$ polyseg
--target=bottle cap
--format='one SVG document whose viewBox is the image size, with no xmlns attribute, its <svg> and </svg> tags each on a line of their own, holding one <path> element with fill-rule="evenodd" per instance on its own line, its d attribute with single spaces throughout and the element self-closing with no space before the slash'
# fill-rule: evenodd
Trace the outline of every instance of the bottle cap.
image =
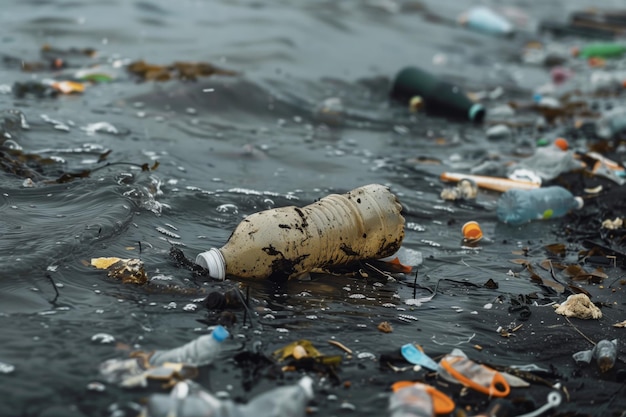
<svg viewBox="0 0 626 417">
<path fill-rule="evenodd" d="M 564 151 L 567 151 L 569 147 L 568 141 L 565 139 L 560 137 L 556 139 L 555 138 L 554 145 Z"/>
<path fill-rule="evenodd" d="M 227 329 L 220 325 L 217 325 L 213 330 L 211 334 L 212 334 L 213 338 L 219 342 L 221 342 L 225 340 L 229 335 L 229 333 Z"/>
<path fill-rule="evenodd" d="M 577 204 L 577 209 L 581 209 L 584 205 L 584 201 L 582 197 L 578 196 L 576 196 L 575 199 L 578 205 Z"/>
<path fill-rule="evenodd" d="M 479 225 L 476 221 L 470 221 L 465 223 L 462 228 L 462 232 L 465 238 L 469 240 L 475 241 L 480 240 L 483 236 L 482 230 Z"/>
<path fill-rule="evenodd" d="M 468 115 L 470 120 L 476 122 L 482 122 L 485 116 L 485 108 L 479 103 L 475 103 L 470 107 Z"/>
<path fill-rule="evenodd" d="M 225 279 L 225 261 L 222 254 L 219 250 L 215 248 L 211 248 L 210 250 L 201 253 L 197 255 L 196 260 L 196 264 L 197 264 L 208 270 L 211 277 L 223 280 Z"/>
</svg>

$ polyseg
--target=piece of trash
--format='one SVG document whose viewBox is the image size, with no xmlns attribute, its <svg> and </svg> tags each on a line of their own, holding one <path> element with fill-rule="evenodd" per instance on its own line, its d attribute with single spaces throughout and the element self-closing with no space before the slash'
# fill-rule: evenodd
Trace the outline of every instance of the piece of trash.
<svg viewBox="0 0 626 417">
<path fill-rule="evenodd" d="M 377 327 L 378 330 L 384 333 L 391 333 L 393 332 L 393 328 L 389 322 L 385 321 L 384 321 L 380 323 L 379 324 Z"/>
<path fill-rule="evenodd" d="M 523 169 L 533 173 L 540 178 L 544 182 L 552 180 L 562 174 L 584 168 L 585 164 L 578 159 L 572 150 L 564 150 L 553 143 L 552 145 L 537 148 L 532 156 L 523 159 L 509 167 L 507 176 L 511 179 L 511 174 L 518 170 Z"/>
<path fill-rule="evenodd" d="M 499 124 L 492 126 L 486 130 L 485 134 L 486 134 L 487 139 L 492 140 L 510 140 L 513 134 L 511 130 L 507 125 L 503 124 Z"/>
<path fill-rule="evenodd" d="M 105 133 L 115 134 L 115 135 L 119 133 L 118 129 L 109 122 L 95 122 L 97 123 L 92 123 L 80 129 L 84 131 L 90 136 L 100 132 Z"/>
<path fill-rule="evenodd" d="M 465 223 L 462 227 L 462 233 L 465 239 L 470 242 L 477 242 L 482 239 L 483 235 L 482 231 L 478 222 L 474 221 L 470 221 Z"/>
<path fill-rule="evenodd" d="M 402 207 L 395 195 L 384 185 L 370 184 L 341 195 L 331 194 L 312 204 L 301 208 L 293 206 L 283 207 L 262 211 L 248 216 L 237 226 L 224 246 L 200 253 L 196 259 L 196 263 L 208 270 L 212 277 L 223 280 L 228 275 L 244 278 L 265 278 L 288 279 L 312 272 L 321 267 L 329 268 L 346 265 L 356 261 L 385 258 L 394 254 L 400 249 L 404 234 L 404 218 L 401 214 Z"/>
<path fill-rule="evenodd" d="M 449 117 L 454 117 L 479 123 L 483 121 L 486 111 L 482 104 L 473 101 L 457 86 L 440 79 L 434 75 L 416 67 L 407 67 L 398 72 L 394 79 L 392 88 L 390 93 L 391 97 L 404 103 L 409 103 L 411 99 L 418 96 L 423 100 L 425 110 L 430 113 L 437 114 Z"/>
<path fill-rule="evenodd" d="M 581 351 L 574 353 L 573 357 L 576 362 L 584 362 L 589 364 L 594 357 L 601 372 L 606 372 L 614 367 L 617 356 L 617 346 L 618 340 L 616 339 L 611 341 L 604 339 L 596 344 L 593 349 L 589 350 Z"/>
<path fill-rule="evenodd" d="M 167 362 L 182 363 L 194 366 L 203 366 L 214 362 L 222 350 L 224 340 L 229 336 L 228 330 L 219 324 L 212 330 L 210 334 L 203 335 L 182 346 L 167 350 L 157 350 L 150 356 L 149 363 L 154 366 L 162 365 Z"/>
<path fill-rule="evenodd" d="M 476 183 L 472 179 L 464 178 L 457 182 L 456 186 L 442 190 L 440 195 L 442 199 L 447 200 L 472 200 L 476 198 L 478 193 L 478 187 Z"/>
<path fill-rule="evenodd" d="M 570 295 L 564 303 L 560 304 L 554 304 L 555 312 L 568 317 L 573 317 L 583 319 L 598 319 L 602 318 L 602 312 L 596 305 L 592 303 L 589 297 L 585 294 L 581 293 L 582 294 L 576 294 Z"/>
<path fill-rule="evenodd" d="M 237 75 L 237 72 L 216 67 L 210 63 L 198 62 L 174 62 L 173 64 L 164 66 L 146 63 L 145 61 L 141 60 L 130 63 L 126 69 L 131 73 L 138 76 L 145 81 L 168 81 L 175 78 L 188 81 L 193 81 L 200 77 L 205 77 L 215 75 L 223 75 L 232 76 Z"/>
<path fill-rule="evenodd" d="M 61 92 L 63 94 L 83 93 L 85 90 L 85 85 L 82 83 L 70 81 L 55 81 L 50 83 L 51 87 L 57 91 Z"/>
<path fill-rule="evenodd" d="M 534 189 L 540 187 L 542 184 L 529 181 L 515 180 L 506 178 L 477 175 L 473 175 L 461 173 L 445 172 L 440 175 L 440 179 L 445 182 L 457 182 L 466 179 L 474 181 L 477 186 L 483 188 L 495 191 L 504 192 L 510 189 Z"/>
<path fill-rule="evenodd" d="M 465 353 L 456 347 L 451 353 L 446 355 L 440 360 L 439 365 L 438 374 L 443 378 L 448 381 L 464 385 L 482 393 L 496 397 L 506 397 L 510 392 L 510 387 L 503 375 L 499 372 L 485 365 L 478 364 L 467 357 Z"/>
<path fill-rule="evenodd" d="M 439 367 L 437 363 L 424 353 L 420 346 L 417 346 L 411 343 L 407 343 L 401 347 L 401 353 L 405 360 L 415 365 L 419 365 L 423 367 L 433 371 L 437 371 Z"/>
<path fill-rule="evenodd" d="M 345 107 L 340 97 L 331 97 L 322 101 L 314 110 L 314 116 L 316 120 L 329 126 L 339 126 L 344 123 L 345 115 Z"/>
<path fill-rule="evenodd" d="M 547 403 L 542 406 L 531 412 L 516 416 L 517 417 L 537 417 L 539 416 L 551 408 L 555 408 L 559 406 L 562 400 L 561 394 L 557 391 L 553 391 L 548 394 Z"/>
<path fill-rule="evenodd" d="M 514 189 L 508 190 L 501 195 L 497 202 L 497 206 L 496 210 L 498 218 L 501 222 L 517 226 L 535 220 L 556 218 L 564 216 L 571 211 L 582 208 L 583 204 L 582 198 L 573 196 L 569 190 L 559 186 L 551 186 L 528 190 L 522 190 Z"/>
<path fill-rule="evenodd" d="M 435 414 L 448 414 L 454 411 L 455 405 L 454 401 L 448 396 L 430 385 L 423 383 L 411 381 L 399 381 L 392 384 L 392 389 L 393 393 L 390 399 L 390 405 L 389 409 L 392 413 L 391 416 L 405 416 L 410 415 L 423 416 L 431 416 Z M 427 409 L 423 409 L 424 402 L 414 400 L 419 399 L 420 401 L 423 397 L 420 392 L 425 392 L 430 398 L 430 414 L 426 413 Z M 394 414 L 393 410 L 400 407 L 401 414 Z M 416 414 L 409 414 L 412 410 Z M 424 404 L 428 404 L 427 400 Z"/>
<path fill-rule="evenodd" d="M 291 343 L 284 347 L 276 350 L 273 352 L 273 356 L 277 358 L 278 360 L 283 361 L 291 357 L 298 359 L 296 356 L 299 355 L 302 357 L 306 356 L 312 358 L 321 357 L 322 355 L 313 345 L 311 341 L 303 339 Z M 294 354 L 295 351 L 298 351 L 299 353 Z M 305 355 L 301 354 L 304 350 Z"/>
<path fill-rule="evenodd" d="M 574 55 L 585 59 L 594 58 L 617 58 L 623 56 L 626 51 L 626 45 L 620 43 L 610 42 L 596 42 L 585 45 L 580 48 L 573 48 L 572 53 Z"/>
<path fill-rule="evenodd" d="M 129 283 L 142 285 L 148 282 L 148 278 L 145 272 L 144 266 L 142 261 L 138 259 L 126 259 L 114 257 L 91 258 L 91 265 L 99 269 L 107 269 L 109 277 L 120 279 L 124 284 Z"/>
<path fill-rule="evenodd" d="M 482 6 L 476 6 L 461 14 L 458 19 L 459 23 L 477 32 L 492 35 L 509 36 L 513 31 L 513 25 L 504 17 L 488 7 Z"/>
<path fill-rule="evenodd" d="M 624 328 L 626 328 L 626 320 L 624 320 L 624 321 L 613 324 L 613 327 Z"/>
</svg>

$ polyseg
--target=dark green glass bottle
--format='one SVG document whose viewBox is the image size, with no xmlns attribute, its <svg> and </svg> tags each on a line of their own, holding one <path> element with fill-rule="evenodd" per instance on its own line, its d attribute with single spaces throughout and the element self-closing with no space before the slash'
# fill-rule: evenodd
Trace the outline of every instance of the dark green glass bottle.
<svg viewBox="0 0 626 417">
<path fill-rule="evenodd" d="M 423 100 L 426 112 L 454 118 L 459 118 L 479 123 L 483 120 L 486 112 L 484 107 L 479 103 L 472 101 L 460 87 L 442 80 L 427 72 L 415 67 L 406 67 L 395 76 L 390 97 L 408 104 L 413 97 L 419 96 Z"/>
</svg>

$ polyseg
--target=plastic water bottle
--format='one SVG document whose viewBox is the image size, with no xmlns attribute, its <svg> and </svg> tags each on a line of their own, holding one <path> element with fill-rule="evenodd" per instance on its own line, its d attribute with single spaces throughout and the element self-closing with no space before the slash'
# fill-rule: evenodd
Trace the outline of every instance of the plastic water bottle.
<svg viewBox="0 0 626 417">
<path fill-rule="evenodd" d="M 482 122 L 486 112 L 482 104 L 472 101 L 461 88 L 438 78 L 432 74 L 415 67 L 408 67 L 401 70 L 395 77 L 391 91 L 391 96 L 395 99 L 407 103 L 415 97 L 419 97 L 424 101 L 426 112 L 478 122 Z"/>
<path fill-rule="evenodd" d="M 464 13 L 459 18 L 459 22 L 466 25 L 469 28 L 475 31 L 490 35 L 500 35 L 507 36 L 513 34 L 513 25 L 504 17 L 498 14 L 489 8 L 484 6 L 476 6 Z"/>
<path fill-rule="evenodd" d="M 228 330 L 222 326 L 216 326 L 210 334 L 202 336 L 182 346 L 169 350 L 156 350 L 150 358 L 150 364 L 154 366 L 158 366 L 162 365 L 166 362 L 177 363 L 183 363 L 195 366 L 201 366 L 209 364 L 215 360 L 221 351 L 223 342 L 229 335 Z"/>
<path fill-rule="evenodd" d="M 229 399 L 221 400 L 205 390 L 197 384 L 190 381 L 182 381 L 175 386 L 170 394 L 154 394 L 150 396 L 140 415 L 142 417 L 291 417 L 304 417 L 306 413 L 306 406 L 313 397 L 312 380 L 309 376 L 304 376 L 296 385 L 274 388 L 254 398 L 248 404 L 238 404 Z"/>
<path fill-rule="evenodd" d="M 520 225 L 533 220 L 555 218 L 563 216 L 572 210 L 582 208 L 583 202 L 582 197 L 575 197 L 565 188 L 558 186 L 551 186 L 527 190 L 512 189 L 505 192 L 501 195 L 497 203 L 497 216 L 500 221 L 513 225 Z"/>
<path fill-rule="evenodd" d="M 289 278 L 301 275 L 317 268 L 343 265 L 357 260 L 385 258 L 398 251 L 404 237 L 404 219 L 401 214 L 402 207 L 394 194 L 384 185 L 370 184 L 341 195 L 331 194 L 312 204 L 301 208 L 293 206 L 276 208 L 259 212 L 246 217 L 236 228 L 225 245 L 199 254 L 196 259 L 197 264 L 207 269 L 213 278 L 223 279 L 228 275 L 244 278 Z"/>
<path fill-rule="evenodd" d="M 433 402 L 432 398 L 427 391 L 417 386 L 409 386 L 394 392 L 390 397 L 388 409 L 389 413 L 389 417 L 432 417 L 435 415 Z"/>
<path fill-rule="evenodd" d="M 301 417 L 305 416 L 307 403 L 313 398 L 313 381 L 310 377 L 305 376 L 295 385 L 275 388 L 260 395 L 254 398 L 245 405 L 240 406 L 241 415 L 247 417 L 254 417 L 258 416 L 271 417 Z"/>
</svg>

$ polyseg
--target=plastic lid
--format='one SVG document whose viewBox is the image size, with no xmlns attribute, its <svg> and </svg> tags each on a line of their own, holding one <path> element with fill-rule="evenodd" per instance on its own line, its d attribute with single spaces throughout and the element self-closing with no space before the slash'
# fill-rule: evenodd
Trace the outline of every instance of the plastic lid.
<svg viewBox="0 0 626 417">
<path fill-rule="evenodd" d="M 476 221 L 470 221 L 465 223 L 462 228 L 462 232 L 465 238 L 471 240 L 478 240 L 482 238 L 483 234 L 481 229 L 479 225 Z"/>
<path fill-rule="evenodd" d="M 197 255 L 196 260 L 196 264 L 197 264 L 208 270 L 211 277 L 223 280 L 225 279 L 225 261 L 222 254 L 219 250 L 215 248 L 211 248 L 210 250 L 201 253 Z"/>
<path fill-rule="evenodd" d="M 220 325 L 217 325 L 213 330 L 211 334 L 212 334 L 213 338 L 219 342 L 221 342 L 225 340 L 229 335 L 229 333 L 227 329 Z"/>
<path fill-rule="evenodd" d="M 578 196 L 576 196 L 575 199 L 578 205 L 577 204 L 577 209 L 581 209 L 584 205 L 584 201 L 582 197 Z"/>
<path fill-rule="evenodd" d="M 298 384 L 304 391 L 306 395 L 309 399 L 313 398 L 314 394 L 313 389 L 313 380 L 312 378 L 308 376 L 304 376 L 298 383 Z"/>
<path fill-rule="evenodd" d="M 476 122 L 482 122 L 485 116 L 485 108 L 479 103 L 475 103 L 470 107 L 468 115 L 470 120 Z"/>
</svg>

